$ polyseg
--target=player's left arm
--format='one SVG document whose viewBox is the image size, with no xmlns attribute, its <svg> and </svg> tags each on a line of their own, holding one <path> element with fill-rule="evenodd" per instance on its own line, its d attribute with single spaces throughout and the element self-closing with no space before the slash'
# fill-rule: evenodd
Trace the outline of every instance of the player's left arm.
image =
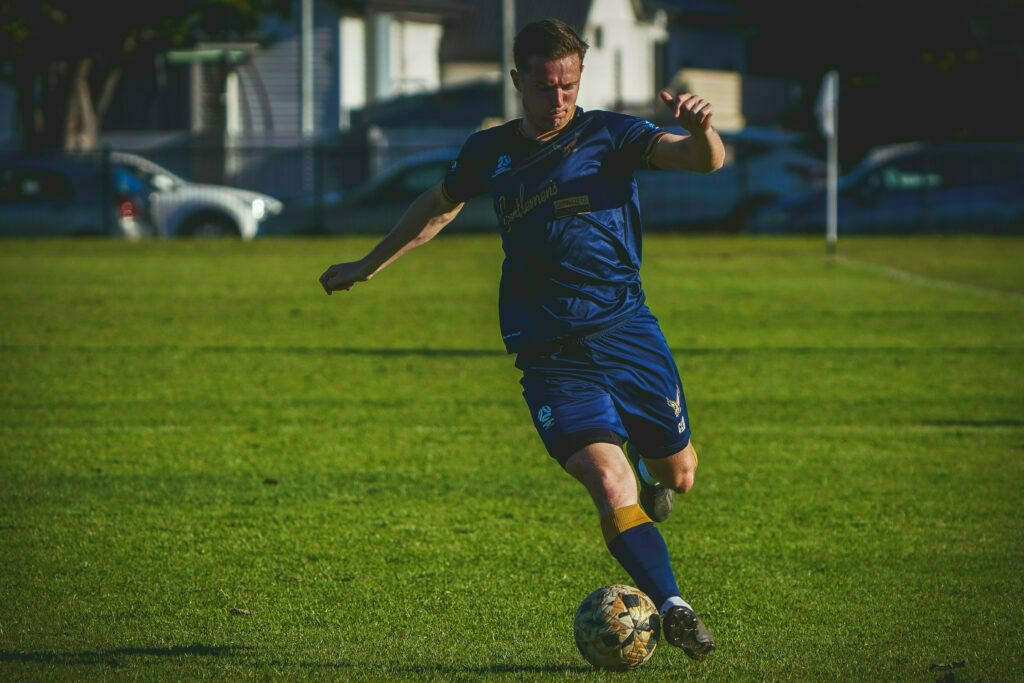
<svg viewBox="0 0 1024 683">
<path fill-rule="evenodd" d="M 702 173 L 709 173 L 723 167 L 725 153 L 724 146 L 720 137 L 711 124 L 713 110 L 710 103 L 696 95 L 686 93 L 674 97 L 667 92 L 661 91 L 660 97 L 678 122 L 690 135 L 684 136 L 665 133 L 656 140 L 650 158 L 652 167 L 664 170 L 684 170 Z"/>
</svg>

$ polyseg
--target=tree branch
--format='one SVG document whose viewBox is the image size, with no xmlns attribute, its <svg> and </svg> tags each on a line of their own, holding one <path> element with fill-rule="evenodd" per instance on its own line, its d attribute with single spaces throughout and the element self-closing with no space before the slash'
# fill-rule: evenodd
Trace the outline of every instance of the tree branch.
<svg viewBox="0 0 1024 683">
<path fill-rule="evenodd" d="M 96 112 L 97 126 L 99 126 L 108 108 L 120 79 L 122 68 L 120 65 L 112 69 L 107 75 L 99 101 L 96 107 Z"/>
</svg>

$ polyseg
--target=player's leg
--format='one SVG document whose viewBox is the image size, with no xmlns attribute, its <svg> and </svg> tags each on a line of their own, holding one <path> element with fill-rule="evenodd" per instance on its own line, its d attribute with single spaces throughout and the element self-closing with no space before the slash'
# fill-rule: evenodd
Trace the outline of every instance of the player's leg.
<svg viewBox="0 0 1024 683">
<path fill-rule="evenodd" d="M 658 483 L 675 492 L 685 494 L 693 487 L 698 463 L 698 457 L 692 444 L 688 443 L 685 448 L 665 457 L 655 458 L 644 457 L 640 452 L 643 469 Z"/>
<path fill-rule="evenodd" d="M 677 367 L 656 319 L 645 309 L 627 324 L 587 342 L 587 350 L 604 372 L 609 391 L 628 434 L 627 455 L 635 468 L 641 483 L 639 499 L 646 512 L 656 521 L 664 521 L 672 511 L 675 493 L 684 493 L 692 487 L 696 468 L 696 458 L 690 442 L 690 426 L 682 383 Z"/>
<path fill-rule="evenodd" d="M 607 391 L 604 369 L 584 353 L 575 353 L 541 358 L 517 357 L 517 365 L 523 372 L 524 395 L 536 428 L 551 456 L 586 487 L 598 510 L 607 547 L 631 577 L 638 588 L 650 596 L 664 613 L 664 623 L 675 624 L 681 621 L 675 616 L 681 606 L 694 613 L 680 597 L 664 540 L 652 521 L 637 503 L 636 479 L 621 447 L 626 431 L 613 400 Z M 712 646 L 692 647 L 689 640 L 680 642 L 666 631 L 666 637 L 692 657 L 699 660 Z M 685 632 L 677 628 L 672 633 Z"/>
<path fill-rule="evenodd" d="M 576 451 L 565 462 L 565 470 L 582 483 L 592 498 L 600 516 L 603 535 L 608 549 L 632 578 L 638 588 L 652 598 L 662 615 L 665 639 L 699 661 L 715 647 L 711 636 L 690 606 L 681 598 L 671 566 L 667 545 L 657 528 L 638 503 L 638 493 L 633 471 L 619 446 L 612 443 L 592 443 Z"/>
<path fill-rule="evenodd" d="M 592 443 L 572 454 L 565 464 L 565 470 L 584 485 L 593 500 L 600 518 L 604 519 L 615 510 L 637 505 L 637 485 L 629 464 L 624 457 L 620 447 L 612 443 Z"/>
<path fill-rule="evenodd" d="M 671 511 L 675 492 L 685 493 L 692 487 L 697 464 L 696 454 L 690 442 L 690 425 L 680 377 L 673 358 L 653 316 L 648 314 L 639 316 L 611 334 L 597 338 L 588 344 L 588 351 L 603 371 L 613 400 L 629 436 L 629 452 L 642 482 L 638 497 L 648 515 L 659 520 L 665 519 Z M 713 638 L 692 608 L 677 595 L 661 606 L 664 638 L 698 660 L 714 649 Z"/>
<path fill-rule="evenodd" d="M 565 470 L 584 485 L 593 500 L 598 513 L 605 542 L 610 551 L 636 583 L 637 587 L 649 596 L 660 607 L 679 592 L 670 564 L 667 546 L 653 522 L 638 505 L 636 481 L 633 472 L 620 447 L 611 443 L 593 443 L 575 452 L 565 463 Z"/>
</svg>

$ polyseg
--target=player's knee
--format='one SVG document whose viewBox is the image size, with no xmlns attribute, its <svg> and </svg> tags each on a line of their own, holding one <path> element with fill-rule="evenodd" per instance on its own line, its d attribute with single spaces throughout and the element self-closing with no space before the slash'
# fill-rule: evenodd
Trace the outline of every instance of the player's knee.
<svg viewBox="0 0 1024 683">
<path fill-rule="evenodd" d="M 693 487 L 695 478 L 695 468 L 681 468 L 673 471 L 672 475 L 668 483 L 664 482 L 662 483 L 677 492 L 684 495 Z"/>
<path fill-rule="evenodd" d="M 683 457 L 674 457 L 661 461 L 646 461 L 648 468 L 662 485 L 680 494 L 685 494 L 694 486 L 696 463 L 693 458 L 687 457 L 683 453 Z"/>
<path fill-rule="evenodd" d="M 636 487 L 631 467 L 626 459 L 619 452 L 616 458 L 615 451 L 603 452 L 604 448 L 592 449 L 588 448 L 576 453 L 567 460 L 565 467 L 566 471 L 577 479 L 585 486 L 596 501 L 605 501 L 612 506 L 631 496 L 635 497 Z"/>
</svg>

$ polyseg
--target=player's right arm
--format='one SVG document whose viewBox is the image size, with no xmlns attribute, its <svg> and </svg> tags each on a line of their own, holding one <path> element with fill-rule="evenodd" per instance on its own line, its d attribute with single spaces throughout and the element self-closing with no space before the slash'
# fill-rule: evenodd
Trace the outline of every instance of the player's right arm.
<svg viewBox="0 0 1024 683">
<path fill-rule="evenodd" d="M 351 290 L 355 283 L 368 281 L 378 272 L 405 253 L 427 242 L 439 233 L 459 212 L 464 204 L 452 202 L 444 193 L 440 183 L 419 196 L 409 207 L 390 233 L 379 242 L 364 258 L 357 261 L 331 265 L 318 279 L 328 296 L 334 291 Z"/>
</svg>

